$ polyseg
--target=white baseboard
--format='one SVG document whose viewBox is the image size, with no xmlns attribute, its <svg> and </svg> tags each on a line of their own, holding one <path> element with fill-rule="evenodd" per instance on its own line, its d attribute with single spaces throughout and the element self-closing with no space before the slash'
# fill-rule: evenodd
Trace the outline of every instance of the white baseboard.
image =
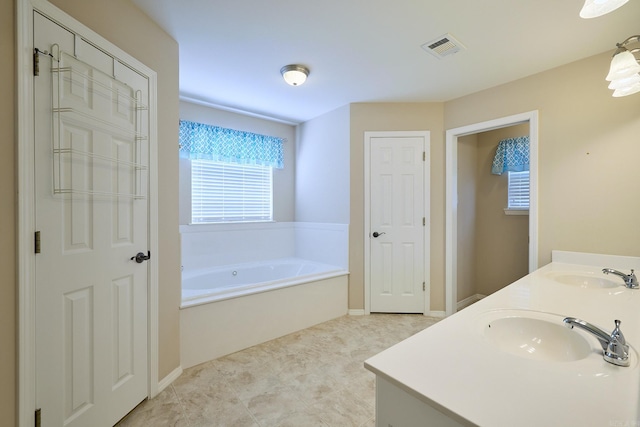
<svg viewBox="0 0 640 427">
<path fill-rule="evenodd" d="M 181 375 L 183 371 L 181 366 L 179 366 L 161 380 L 159 381 L 158 386 L 158 394 L 164 390 L 167 387 Z"/>
<path fill-rule="evenodd" d="M 446 316 L 446 312 L 444 311 L 432 311 L 434 310 L 425 313 L 426 317 L 427 316 L 438 318 L 445 318 Z"/>
<path fill-rule="evenodd" d="M 365 310 L 363 309 L 349 309 L 348 311 L 348 315 L 353 316 L 360 316 L 365 315 Z"/>
<path fill-rule="evenodd" d="M 468 306 L 486 297 L 485 295 L 480 294 L 476 294 L 457 302 L 457 309 L 458 311 L 463 309 Z"/>
</svg>

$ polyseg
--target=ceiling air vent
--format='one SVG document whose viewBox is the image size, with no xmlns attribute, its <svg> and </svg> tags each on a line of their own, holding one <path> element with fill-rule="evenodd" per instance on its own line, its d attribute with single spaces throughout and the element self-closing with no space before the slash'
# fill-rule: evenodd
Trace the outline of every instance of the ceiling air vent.
<svg viewBox="0 0 640 427">
<path fill-rule="evenodd" d="M 420 46 L 426 51 L 440 59 L 454 54 L 466 48 L 450 34 L 446 34 L 424 44 Z"/>
</svg>

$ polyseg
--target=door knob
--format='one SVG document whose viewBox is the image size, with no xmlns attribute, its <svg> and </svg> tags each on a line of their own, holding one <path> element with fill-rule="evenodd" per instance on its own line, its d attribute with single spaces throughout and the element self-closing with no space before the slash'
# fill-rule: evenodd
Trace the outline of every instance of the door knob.
<svg viewBox="0 0 640 427">
<path fill-rule="evenodd" d="M 375 238 L 379 237 L 381 235 L 386 234 L 386 232 L 382 232 L 380 233 L 376 231 L 377 232 L 373 232 L 372 235 Z"/>
<path fill-rule="evenodd" d="M 138 263 L 142 263 L 142 262 L 150 259 L 150 252 L 149 250 L 147 255 L 146 255 L 142 252 L 137 253 L 134 257 L 131 257 L 131 260 L 135 260 L 137 264 Z"/>
</svg>

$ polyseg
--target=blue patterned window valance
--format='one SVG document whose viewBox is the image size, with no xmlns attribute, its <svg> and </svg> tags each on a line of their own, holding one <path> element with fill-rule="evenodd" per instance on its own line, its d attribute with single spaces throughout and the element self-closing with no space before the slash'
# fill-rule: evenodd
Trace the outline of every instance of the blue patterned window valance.
<svg viewBox="0 0 640 427">
<path fill-rule="evenodd" d="M 283 169 L 283 139 L 269 136 L 204 124 L 181 120 L 179 132 L 180 156 L 187 159 L 211 160 L 230 163 L 260 165 Z"/>
<path fill-rule="evenodd" d="M 511 138 L 505 139 L 500 141 L 493 161 L 491 173 L 498 175 L 508 171 L 515 172 L 529 171 L 529 136 L 523 136 L 521 137 Z"/>
</svg>

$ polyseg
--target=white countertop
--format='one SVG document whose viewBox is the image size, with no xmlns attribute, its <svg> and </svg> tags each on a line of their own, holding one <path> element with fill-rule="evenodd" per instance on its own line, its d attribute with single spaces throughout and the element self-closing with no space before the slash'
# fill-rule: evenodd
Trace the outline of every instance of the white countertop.
<svg viewBox="0 0 640 427">
<path fill-rule="evenodd" d="M 627 273 L 631 267 L 640 272 L 640 258 L 603 256 L 554 251 L 553 262 L 495 293 L 367 360 L 365 367 L 417 398 L 464 424 L 475 426 L 507 427 L 520 426 L 579 426 L 640 427 L 640 370 L 637 351 L 640 347 L 640 290 L 626 289 L 620 277 L 602 275 L 602 268 L 615 268 Z M 631 349 L 631 367 L 619 367 L 603 361 L 601 347 L 597 339 L 576 328 L 572 330 L 587 337 L 594 350 L 585 359 L 567 362 L 531 360 L 500 351 L 484 337 L 482 332 L 490 315 L 495 318 L 497 309 L 530 310 L 558 315 L 559 323 L 567 316 L 580 318 L 610 333 L 614 327 L 614 318 L 622 321 L 621 328 Z M 552 276 L 561 272 L 592 274 L 596 277 L 620 282 L 620 286 L 611 288 L 588 288 L 557 282 Z"/>
</svg>

